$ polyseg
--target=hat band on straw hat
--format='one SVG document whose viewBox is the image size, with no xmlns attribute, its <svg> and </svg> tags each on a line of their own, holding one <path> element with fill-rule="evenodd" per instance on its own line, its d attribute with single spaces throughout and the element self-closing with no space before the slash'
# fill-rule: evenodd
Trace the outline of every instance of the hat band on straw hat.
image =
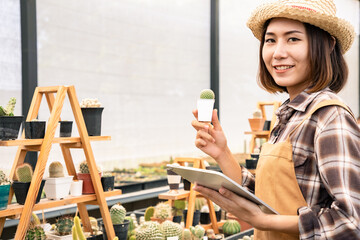
<svg viewBox="0 0 360 240">
<path fill-rule="evenodd" d="M 281 0 L 276 2 L 264 4 L 256 8 L 248 20 L 247 25 L 251 30 L 256 38 L 258 38 L 261 42 L 265 22 L 274 18 L 281 18 L 281 17 L 295 20 L 313 25 L 322 29 L 337 39 L 340 44 L 343 53 L 349 50 L 355 38 L 355 32 L 353 26 L 346 20 L 336 17 L 336 7 L 332 0 Z"/>
</svg>

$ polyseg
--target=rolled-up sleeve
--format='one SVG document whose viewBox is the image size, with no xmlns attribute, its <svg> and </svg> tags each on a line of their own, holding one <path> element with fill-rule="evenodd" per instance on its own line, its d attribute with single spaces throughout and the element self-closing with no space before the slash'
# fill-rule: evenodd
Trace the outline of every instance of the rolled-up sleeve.
<svg viewBox="0 0 360 240">
<path fill-rule="evenodd" d="M 350 114 L 345 111 L 342 111 L 322 126 L 318 126 L 318 130 L 315 136 L 314 144 L 318 169 L 321 179 L 314 179 L 314 181 L 321 181 L 332 199 L 327 205 L 327 207 L 314 205 L 310 207 L 302 207 L 298 209 L 299 221 L 300 239 L 360 239 L 360 140 L 360 133 L 359 128 Z"/>
<path fill-rule="evenodd" d="M 252 193 L 254 193 L 255 185 L 255 179 L 254 175 L 251 174 L 245 167 L 241 166 L 242 172 L 242 186 Z"/>
</svg>

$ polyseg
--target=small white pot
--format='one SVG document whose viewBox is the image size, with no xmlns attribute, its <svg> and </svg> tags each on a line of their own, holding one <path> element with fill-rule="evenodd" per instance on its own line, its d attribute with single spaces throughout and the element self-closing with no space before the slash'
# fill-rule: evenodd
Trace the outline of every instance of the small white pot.
<svg viewBox="0 0 360 240">
<path fill-rule="evenodd" d="M 76 196 L 81 196 L 82 194 L 83 180 L 78 180 L 76 181 L 72 181 L 70 189 L 70 195 L 75 197 Z"/>
<path fill-rule="evenodd" d="M 53 178 L 47 178 L 45 183 L 44 190 L 47 198 L 51 200 L 59 200 L 64 198 L 69 195 L 70 186 L 73 178 L 73 176 L 65 176 L 67 177 Z"/>
<path fill-rule="evenodd" d="M 211 122 L 212 118 L 212 114 L 215 101 L 215 99 L 198 99 L 197 103 L 198 115 L 198 121 L 203 122 Z"/>
<path fill-rule="evenodd" d="M 48 231 L 50 232 L 45 232 L 47 239 L 56 240 L 71 240 L 73 239 L 72 234 L 67 235 L 63 236 L 56 235 L 55 232 L 56 231 Z"/>
</svg>

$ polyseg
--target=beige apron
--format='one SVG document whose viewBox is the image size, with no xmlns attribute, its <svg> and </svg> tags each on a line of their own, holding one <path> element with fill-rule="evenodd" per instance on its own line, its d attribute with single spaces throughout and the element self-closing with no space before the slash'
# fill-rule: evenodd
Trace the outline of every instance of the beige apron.
<svg viewBox="0 0 360 240">
<path fill-rule="evenodd" d="M 303 206 L 308 206 L 302 194 L 296 178 L 294 164 L 292 158 L 292 145 L 290 141 L 290 137 L 295 130 L 308 118 L 317 110 L 325 106 L 336 105 L 343 107 L 352 114 L 350 110 L 344 104 L 337 100 L 326 100 L 316 105 L 290 133 L 286 141 L 273 144 L 267 143 L 263 144 L 258 164 L 256 170 L 255 195 L 261 199 L 277 211 L 282 215 L 297 215 L 297 209 Z M 299 239 L 299 235 L 293 235 L 272 231 L 261 231 L 255 229 L 254 239 L 259 240 L 286 240 Z"/>
</svg>

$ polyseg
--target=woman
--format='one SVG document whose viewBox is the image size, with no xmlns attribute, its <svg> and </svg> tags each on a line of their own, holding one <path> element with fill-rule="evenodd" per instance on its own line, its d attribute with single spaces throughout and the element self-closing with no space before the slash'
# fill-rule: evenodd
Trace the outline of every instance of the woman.
<svg viewBox="0 0 360 240">
<path fill-rule="evenodd" d="M 248 26 L 261 42 L 260 49 L 259 83 L 268 93 L 287 92 L 290 96 L 277 111 L 277 122 L 271 133 L 270 142 L 263 145 L 256 173 L 256 178 L 245 169 L 239 166 L 228 147 L 226 138 L 214 110 L 212 122 L 213 126 L 195 120 L 191 123 L 197 131 L 195 145 L 204 152 L 215 159 L 225 174 L 250 190 L 280 213 L 280 215 L 271 215 L 263 213 L 258 206 L 236 195 L 223 187 L 218 192 L 196 185 L 195 190 L 208 197 L 232 214 L 255 227 L 255 239 L 360 239 L 360 130 L 352 113 L 336 94 L 344 87 L 349 72 L 343 55 L 351 46 L 355 35 L 352 26 L 347 22 L 335 16 L 336 9 L 332 0 L 283 0 L 278 2 L 263 5 L 256 9 L 248 21 Z M 196 109 L 193 116 L 197 117 Z"/>
</svg>

